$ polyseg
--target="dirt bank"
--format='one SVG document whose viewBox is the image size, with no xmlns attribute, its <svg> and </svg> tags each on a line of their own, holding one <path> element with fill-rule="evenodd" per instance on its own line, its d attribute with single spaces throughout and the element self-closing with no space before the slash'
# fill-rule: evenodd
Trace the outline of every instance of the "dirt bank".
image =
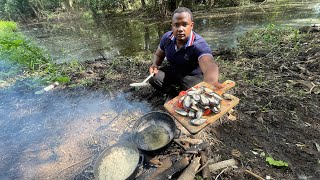
<svg viewBox="0 0 320 180">
<path fill-rule="evenodd" d="M 225 121 L 211 126 L 205 129 L 205 137 L 211 144 L 212 153 L 210 158 L 214 158 L 218 161 L 234 157 L 240 161 L 239 169 L 230 169 L 219 175 L 224 179 L 254 179 L 249 175 L 245 174 L 243 169 L 247 169 L 265 178 L 269 176 L 275 179 L 320 179 L 320 153 L 315 144 L 320 144 L 320 113 L 319 109 L 320 101 L 320 35 L 318 27 L 313 28 L 312 32 L 307 28 L 296 30 L 279 30 L 273 27 L 264 30 L 248 33 L 244 38 L 239 39 L 240 45 L 235 49 L 217 51 L 216 59 L 220 62 L 221 72 L 221 81 L 228 79 L 234 80 L 238 85 L 230 92 L 241 99 L 240 104 L 235 108 L 237 116 L 237 121 Z M 151 61 L 140 61 L 128 58 L 123 58 L 111 61 L 99 59 L 93 62 L 86 62 L 83 66 L 87 69 L 81 73 L 73 75 L 73 82 L 87 80 L 92 88 L 103 88 L 110 92 L 122 90 L 131 93 L 131 100 L 144 100 L 152 104 L 155 110 L 164 110 L 162 106 L 165 98 L 162 94 L 156 92 L 150 87 L 131 89 L 128 84 L 144 79 L 148 74 L 147 70 Z M 261 153 L 288 163 L 289 167 L 275 167 L 267 163 Z M 212 173 L 214 177 L 221 172 Z"/>
</svg>

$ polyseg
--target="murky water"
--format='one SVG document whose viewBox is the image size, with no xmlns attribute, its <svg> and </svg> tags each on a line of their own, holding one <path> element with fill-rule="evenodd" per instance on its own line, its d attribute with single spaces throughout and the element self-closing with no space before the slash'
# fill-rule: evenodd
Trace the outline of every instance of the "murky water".
<svg viewBox="0 0 320 180">
<path fill-rule="evenodd" d="M 19 71 L 17 66 L 0 61 L 0 79 L 6 79 L 5 83 L 0 81 L 0 173 L 0 179 L 69 179 L 79 172 L 86 165 L 90 164 L 91 156 L 112 142 L 118 140 L 127 129 L 130 122 L 152 109 L 146 102 L 128 102 L 125 94 L 121 93 L 114 95 L 107 94 L 100 92 L 91 92 L 81 89 L 70 92 L 59 88 L 40 95 L 34 95 L 35 91 L 42 89 L 36 80 L 26 80 L 16 83 L 15 78 Z M 146 53 L 152 53 L 158 45 L 159 39 L 164 32 L 170 29 L 169 22 L 154 22 L 131 19 L 114 19 L 86 20 L 82 19 L 78 21 L 28 25 L 22 28 L 26 34 L 37 41 L 40 45 L 48 50 L 56 61 L 85 60 L 94 59 L 103 56 L 108 59 L 118 56 L 134 56 Z M 280 5 L 271 8 L 267 6 L 252 6 L 237 8 L 217 9 L 218 14 L 212 15 L 202 12 L 200 17 L 195 19 L 195 31 L 204 37 L 213 49 L 220 47 L 230 47 L 236 45 L 236 37 L 250 29 L 266 25 L 270 23 L 282 25 L 297 26 L 315 24 L 320 24 L 320 5 L 315 1 L 300 1 L 295 3 Z"/>
<path fill-rule="evenodd" d="M 23 27 L 24 32 L 35 39 L 44 47 L 50 51 L 56 61 L 81 60 L 86 60 L 95 59 L 103 56 L 108 59 L 118 55 L 127 56 L 135 56 L 140 54 L 154 52 L 158 45 L 161 35 L 170 29 L 170 21 L 161 22 L 157 22 L 145 20 L 129 19 L 119 19 L 101 19 L 95 20 L 81 19 L 76 21 L 60 22 L 54 22 L 29 25 Z M 204 37 L 213 50 L 222 47 L 231 47 L 236 45 L 236 37 L 251 29 L 263 26 L 272 23 L 278 25 L 284 26 L 288 25 L 293 26 L 300 26 L 316 24 L 320 24 L 320 3 L 314 0 L 312 1 L 301 1 L 275 2 L 271 4 L 277 6 L 263 6 L 252 5 L 239 8 L 226 8 L 216 9 L 214 14 L 209 14 L 205 11 L 200 11 L 195 19 L 195 24 L 194 31 Z"/>
</svg>

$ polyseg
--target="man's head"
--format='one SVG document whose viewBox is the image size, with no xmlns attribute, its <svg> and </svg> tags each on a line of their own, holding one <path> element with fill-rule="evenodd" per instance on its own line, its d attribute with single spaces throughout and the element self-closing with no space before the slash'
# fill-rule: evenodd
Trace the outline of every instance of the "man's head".
<svg viewBox="0 0 320 180">
<path fill-rule="evenodd" d="M 187 8 L 183 7 L 179 7 L 173 12 L 172 23 L 172 28 L 173 34 L 178 42 L 185 43 L 188 39 L 191 33 L 191 31 L 193 28 L 194 23 L 193 22 L 193 16 L 191 11 Z"/>
</svg>

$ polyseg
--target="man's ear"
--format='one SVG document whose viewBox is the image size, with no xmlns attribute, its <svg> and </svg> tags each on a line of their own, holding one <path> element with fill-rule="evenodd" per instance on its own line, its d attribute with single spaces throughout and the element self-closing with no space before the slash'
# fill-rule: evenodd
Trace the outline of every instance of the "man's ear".
<svg viewBox="0 0 320 180">
<path fill-rule="evenodd" d="M 191 28 L 192 30 L 194 26 L 194 22 L 192 22 L 191 24 Z"/>
</svg>

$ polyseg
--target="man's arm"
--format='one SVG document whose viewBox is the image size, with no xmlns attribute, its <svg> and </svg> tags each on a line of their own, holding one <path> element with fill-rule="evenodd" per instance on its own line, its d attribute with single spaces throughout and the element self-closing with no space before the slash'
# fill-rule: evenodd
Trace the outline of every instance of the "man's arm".
<svg viewBox="0 0 320 180">
<path fill-rule="evenodd" d="M 161 50 L 159 46 L 154 54 L 153 58 L 153 62 L 150 68 L 149 69 L 150 74 L 153 73 L 157 73 L 158 71 L 159 66 L 161 65 L 164 59 L 165 55 L 164 51 Z"/>
<path fill-rule="evenodd" d="M 200 57 L 198 61 L 199 63 L 200 68 L 204 75 L 204 81 L 208 83 L 218 87 L 219 89 L 220 84 L 218 83 L 219 77 L 219 68 L 217 63 L 213 58 L 211 55 L 204 55 Z"/>
</svg>

